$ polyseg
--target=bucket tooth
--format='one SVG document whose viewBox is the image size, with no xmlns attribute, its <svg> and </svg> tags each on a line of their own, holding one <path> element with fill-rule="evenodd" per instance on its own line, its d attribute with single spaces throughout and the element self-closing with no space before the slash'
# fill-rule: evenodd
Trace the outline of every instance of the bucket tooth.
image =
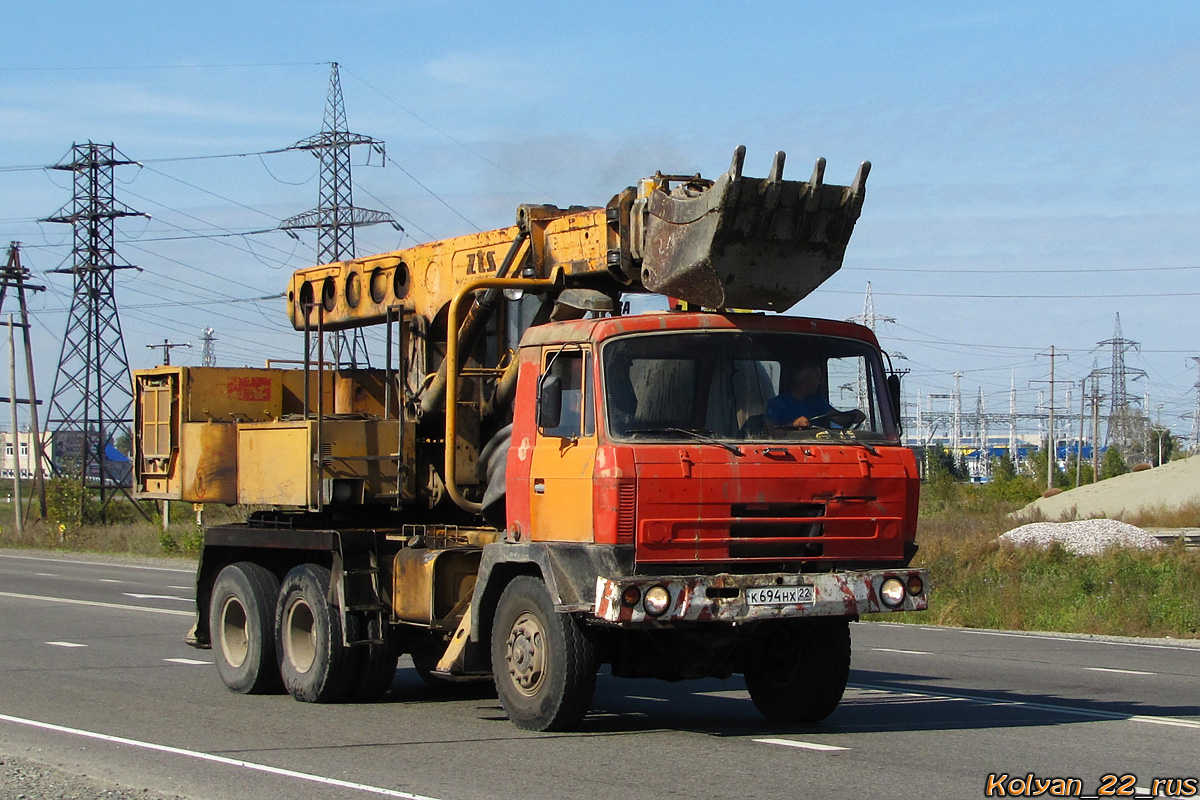
<svg viewBox="0 0 1200 800">
<path fill-rule="evenodd" d="M 734 180 L 741 178 L 746 151 L 745 145 L 738 145 L 735 149 L 728 173 Z"/>
<path fill-rule="evenodd" d="M 784 151 L 777 151 L 774 157 L 771 169 L 767 179 L 771 183 L 778 183 L 782 181 L 784 164 L 786 156 Z"/>
<path fill-rule="evenodd" d="M 823 157 L 818 157 L 814 165 L 813 171 L 809 181 L 810 186 L 814 190 L 822 185 L 826 166 L 826 159 Z"/>
<path fill-rule="evenodd" d="M 863 161 L 860 165 L 852 184 L 851 185 L 851 192 L 855 195 L 863 195 L 865 191 L 865 184 L 871 169 L 871 161 Z"/>
</svg>

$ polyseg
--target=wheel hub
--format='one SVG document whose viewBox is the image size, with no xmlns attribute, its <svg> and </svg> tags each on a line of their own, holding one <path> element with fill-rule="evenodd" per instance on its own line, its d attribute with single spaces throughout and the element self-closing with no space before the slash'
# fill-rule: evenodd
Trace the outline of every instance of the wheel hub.
<svg viewBox="0 0 1200 800">
<path fill-rule="evenodd" d="M 221 606 L 219 631 L 220 635 L 220 651 L 225 662 L 235 668 L 240 668 L 247 658 L 249 650 L 248 622 L 245 609 L 235 596 L 228 596 Z"/>
<path fill-rule="evenodd" d="M 283 643 L 286 656 L 298 673 L 306 673 L 311 669 L 316 659 L 317 648 L 315 628 L 316 624 L 313 611 L 303 599 L 297 598 L 288 607 L 285 617 Z"/>
<path fill-rule="evenodd" d="M 509 672 L 517 689 L 527 696 L 532 696 L 538 692 L 545 674 L 545 634 L 539 621 L 532 613 L 524 612 L 515 621 L 508 637 L 506 647 Z"/>
</svg>

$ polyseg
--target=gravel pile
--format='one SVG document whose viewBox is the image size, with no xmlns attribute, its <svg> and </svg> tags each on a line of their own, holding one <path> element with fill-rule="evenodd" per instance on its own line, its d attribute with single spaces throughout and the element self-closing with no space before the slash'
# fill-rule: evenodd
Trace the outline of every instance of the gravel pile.
<svg viewBox="0 0 1200 800">
<path fill-rule="evenodd" d="M 1165 547 L 1163 543 L 1140 528 L 1117 520 L 1101 519 L 1091 519 L 1068 522 L 1038 522 L 1022 525 L 1001 535 L 997 541 L 1018 546 L 1034 546 L 1045 547 L 1054 542 L 1060 543 L 1068 552 L 1078 555 L 1097 555 L 1114 546 L 1141 549 L 1153 549 Z"/>
<path fill-rule="evenodd" d="M 145 790 L 102 785 L 82 776 L 73 775 L 61 770 L 10 756 L 0 756 L 0 798 L 7 800 L 168 800 L 164 796 Z"/>
</svg>

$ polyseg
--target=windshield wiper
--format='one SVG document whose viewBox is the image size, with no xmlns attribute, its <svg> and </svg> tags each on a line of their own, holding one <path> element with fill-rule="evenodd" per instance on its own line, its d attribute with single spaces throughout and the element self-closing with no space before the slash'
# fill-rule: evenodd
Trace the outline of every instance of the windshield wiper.
<svg viewBox="0 0 1200 800">
<path fill-rule="evenodd" d="M 734 445 L 715 438 L 711 431 L 700 429 L 689 429 L 677 427 L 644 427 L 627 430 L 626 434 L 635 434 L 644 433 L 648 434 L 677 433 L 687 435 L 698 441 L 719 446 L 738 456 L 744 455 L 741 449 Z"/>
</svg>

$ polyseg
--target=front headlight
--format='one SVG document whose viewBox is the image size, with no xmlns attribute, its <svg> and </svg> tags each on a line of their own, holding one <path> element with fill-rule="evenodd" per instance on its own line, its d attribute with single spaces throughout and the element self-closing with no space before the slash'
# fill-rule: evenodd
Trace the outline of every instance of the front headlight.
<svg viewBox="0 0 1200 800">
<path fill-rule="evenodd" d="M 668 589 L 664 586 L 659 585 L 651 588 L 645 592 L 643 600 L 643 605 L 647 613 L 653 616 L 659 616 L 666 612 L 671 602 L 671 597 Z"/>
<path fill-rule="evenodd" d="M 880 596 L 884 604 L 893 609 L 900 607 L 904 601 L 906 593 L 905 583 L 898 578 L 893 576 L 884 580 L 880 588 Z"/>
</svg>

